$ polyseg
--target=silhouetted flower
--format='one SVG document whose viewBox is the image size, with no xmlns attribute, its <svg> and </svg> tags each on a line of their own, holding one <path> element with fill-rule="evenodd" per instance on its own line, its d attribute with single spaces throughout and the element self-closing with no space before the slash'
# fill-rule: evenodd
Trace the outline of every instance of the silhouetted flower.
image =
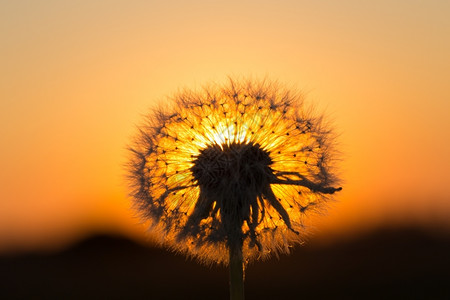
<svg viewBox="0 0 450 300">
<path fill-rule="evenodd" d="M 132 156 L 129 167 L 129 174 L 134 202 L 142 218 L 149 222 L 151 231 L 157 235 L 162 243 L 178 251 L 185 252 L 206 262 L 229 263 L 229 250 L 233 247 L 240 247 L 244 261 L 266 257 L 273 253 L 288 252 L 290 246 L 301 241 L 305 218 L 310 212 L 320 210 L 333 193 L 342 189 L 333 187 L 339 182 L 334 173 L 334 163 L 336 155 L 334 148 L 334 135 L 324 123 L 321 116 L 315 116 L 305 106 L 301 96 L 269 81 L 242 81 L 230 79 L 226 85 L 212 85 L 198 92 L 189 90 L 179 93 L 163 108 L 155 109 L 146 119 L 145 124 L 139 127 L 139 133 L 131 148 Z"/>
</svg>

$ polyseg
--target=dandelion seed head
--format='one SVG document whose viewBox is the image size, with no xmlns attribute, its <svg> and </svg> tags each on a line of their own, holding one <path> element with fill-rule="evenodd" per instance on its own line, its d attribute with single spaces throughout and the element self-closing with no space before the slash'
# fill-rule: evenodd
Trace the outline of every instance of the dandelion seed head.
<svg viewBox="0 0 450 300">
<path fill-rule="evenodd" d="M 130 147 L 129 180 L 134 203 L 143 220 L 148 221 L 151 231 L 156 234 L 161 243 L 206 262 L 228 263 L 228 249 L 231 245 L 242 244 L 245 261 L 268 257 L 273 254 L 288 252 L 291 245 L 302 242 L 305 221 L 312 213 L 323 210 L 326 202 L 332 198 L 332 194 L 341 189 L 332 187 L 339 183 L 335 169 L 336 153 L 333 133 L 320 116 L 315 115 L 306 108 L 302 97 L 273 82 L 265 81 L 242 81 L 230 79 L 226 85 L 212 85 L 200 91 L 185 91 L 173 97 L 170 107 L 155 109 L 147 116 L 145 125 L 141 125 L 134 144 Z"/>
</svg>

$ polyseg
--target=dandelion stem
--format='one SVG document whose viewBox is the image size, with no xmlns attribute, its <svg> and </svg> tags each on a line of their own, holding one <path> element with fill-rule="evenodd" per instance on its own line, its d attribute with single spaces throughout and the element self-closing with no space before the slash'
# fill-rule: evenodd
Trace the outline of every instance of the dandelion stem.
<svg viewBox="0 0 450 300">
<path fill-rule="evenodd" d="M 244 271 L 243 260 L 242 247 L 242 243 L 238 243 L 238 245 L 230 245 L 229 250 L 229 254 L 230 262 L 229 260 L 230 282 L 230 300 L 244 300 Z"/>
</svg>

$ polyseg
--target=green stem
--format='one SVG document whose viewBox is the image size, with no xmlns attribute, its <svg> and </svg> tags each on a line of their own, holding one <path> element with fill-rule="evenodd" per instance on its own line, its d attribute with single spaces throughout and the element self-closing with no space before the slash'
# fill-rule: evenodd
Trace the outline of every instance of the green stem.
<svg viewBox="0 0 450 300">
<path fill-rule="evenodd" d="M 244 300 L 244 269 L 243 262 L 242 245 L 240 242 L 239 245 L 229 246 L 229 260 L 230 282 L 230 300 Z"/>
</svg>

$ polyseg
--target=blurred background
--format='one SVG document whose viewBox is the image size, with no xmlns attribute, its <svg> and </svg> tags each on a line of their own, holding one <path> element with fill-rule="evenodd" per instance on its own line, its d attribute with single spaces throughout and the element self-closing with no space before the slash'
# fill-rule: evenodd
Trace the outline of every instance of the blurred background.
<svg viewBox="0 0 450 300">
<path fill-rule="evenodd" d="M 341 134 L 343 190 L 327 215 L 318 218 L 306 245 L 295 249 L 292 255 L 248 266 L 247 274 L 247 295 L 249 299 L 278 299 L 292 295 L 307 299 L 328 297 L 341 298 L 450 298 L 450 184 L 448 174 L 450 167 L 450 2 L 442 0 L 420 1 L 213 1 L 105 1 L 7 0 L 0 2 L 0 245 L 0 293 L 13 298 L 138 298 L 173 299 L 181 295 L 189 299 L 227 299 L 227 269 L 218 267 L 208 268 L 154 246 L 151 237 L 130 209 L 124 170 L 128 155 L 126 149 L 143 115 L 156 103 L 183 87 L 196 88 L 209 81 L 223 82 L 227 75 L 268 77 L 298 88 L 319 111 L 325 111 Z"/>
</svg>

